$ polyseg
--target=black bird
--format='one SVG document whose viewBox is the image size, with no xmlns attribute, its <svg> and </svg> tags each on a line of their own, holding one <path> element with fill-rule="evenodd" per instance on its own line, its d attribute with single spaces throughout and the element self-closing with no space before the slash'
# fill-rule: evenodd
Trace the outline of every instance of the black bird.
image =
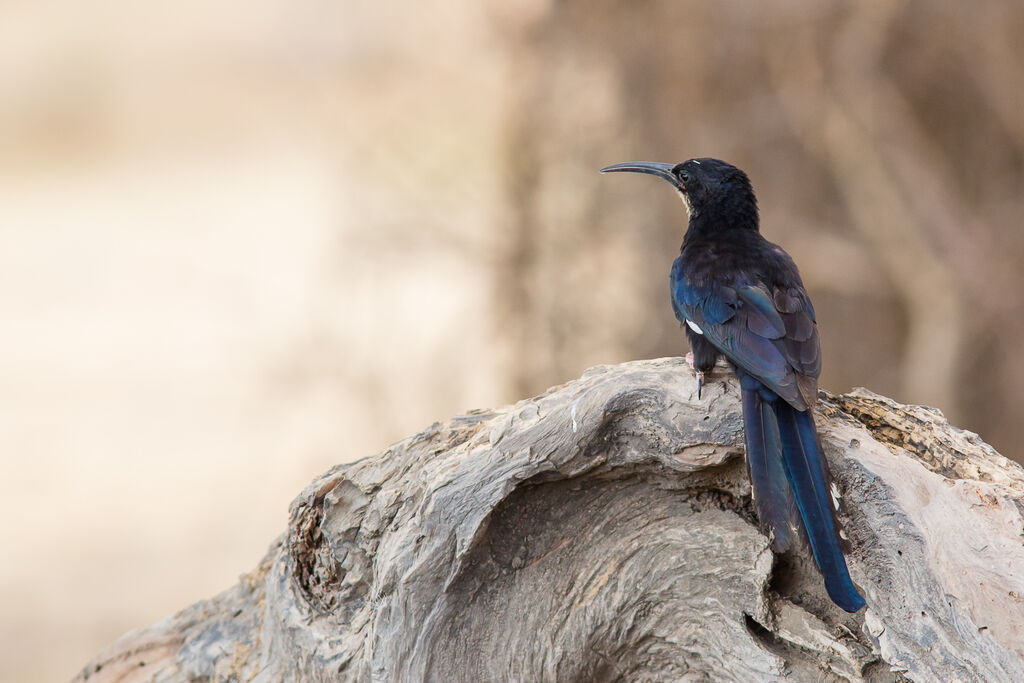
<svg viewBox="0 0 1024 683">
<path fill-rule="evenodd" d="M 675 186 L 688 210 L 689 222 L 678 258 L 674 261 L 670 277 L 672 304 L 676 316 L 683 325 L 692 350 L 692 364 L 700 383 L 721 353 L 731 363 L 740 382 L 748 464 L 756 511 L 777 552 L 786 551 L 803 528 L 830 598 L 845 611 L 856 612 L 866 603 L 853 585 L 839 542 L 827 465 L 823 457 L 813 418 L 821 365 L 819 338 L 814 310 L 791 256 L 760 234 L 756 197 L 745 172 L 716 158 L 696 158 L 677 164 L 630 162 L 605 167 L 601 172 L 634 172 L 655 175 Z"/>
</svg>

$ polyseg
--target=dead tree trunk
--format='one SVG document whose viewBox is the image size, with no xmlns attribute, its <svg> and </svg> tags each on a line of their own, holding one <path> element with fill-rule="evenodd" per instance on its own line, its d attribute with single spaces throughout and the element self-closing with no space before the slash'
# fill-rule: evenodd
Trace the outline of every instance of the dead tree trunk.
<svg viewBox="0 0 1024 683">
<path fill-rule="evenodd" d="M 120 639 L 84 668 L 76 680 L 631 681 L 889 680 L 942 681 L 1024 681 L 1024 471 L 971 434 L 950 426 L 937 410 L 900 404 L 863 390 L 820 401 L 819 428 L 842 500 L 842 523 L 851 543 L 850 567 L 869 604 L 867 610 L 848 616 L 829 602 L 807 552 L 775 557 L 754 522 L 745 467 L 737 387 L 729 372 L 719 371 L 698 402 L 692 374 L 678 358 L 591 369 L 582 378 L 505 409 L 473 412 L 433 426 L 375 456 L 335 468 L 309 485 L 291 505 L 289 525 L 260 565 L 230 590 Z"/>
</svg>

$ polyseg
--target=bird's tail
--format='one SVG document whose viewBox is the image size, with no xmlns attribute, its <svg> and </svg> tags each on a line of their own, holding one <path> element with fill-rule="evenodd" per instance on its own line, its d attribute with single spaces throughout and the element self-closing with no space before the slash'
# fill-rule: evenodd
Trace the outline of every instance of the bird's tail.
<svg viewBox="0 0 1024 683">
<path fill-rule="evenodd" d="M 777 418 L 771 403 L 763 399 L 758 388 L 745 388 L 741 388 L 748 470 L 750 476 L 753 500 L 761 526 L 772 540 L 772 548 L 778 552 L 784 552 L 790 547 L 799 529 L 799 515 L 783 462 L 783 451 Z"/>
<path fill-rule="evenodd" d="M 839 544 L 827 474 L 827 466 L 822 456 L 811 411 L 798 411 L 782 399 L 771 402 L 777 420 L 782 464 L 809 540 L 815 561 L 823 576 L 827 592 L 835 603 L 847 612 L 856 612 L 866 603 L 853 584 Z"/>
</svg>

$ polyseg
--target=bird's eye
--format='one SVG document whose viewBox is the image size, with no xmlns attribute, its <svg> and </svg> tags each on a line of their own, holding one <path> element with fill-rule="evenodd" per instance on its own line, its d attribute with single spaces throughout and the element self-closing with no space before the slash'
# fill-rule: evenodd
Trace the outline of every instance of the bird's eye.
<svg viewBox="0 0 1024 683">
<path fill-rule="evenodd" d="M 690 182 L 690 174 L 687 172 L 682 170 L 678 172 L 678 178 L 684 183 Z"/>
</svg>

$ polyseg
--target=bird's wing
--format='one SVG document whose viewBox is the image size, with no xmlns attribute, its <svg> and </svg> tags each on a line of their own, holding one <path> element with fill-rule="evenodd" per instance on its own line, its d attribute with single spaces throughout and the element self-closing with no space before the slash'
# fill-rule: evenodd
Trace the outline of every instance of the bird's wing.
<svg viewBox="0 0 1024 683">
<path fill-rule="evenodd" d="M 796 373 L 799 387 L 808 405 L 813 405 L 817 396 L 817 381 L 821 371 L 820 341 L 816 323 L 816 316 L 807 292 L 800 287 L 776 288 L 773 292 L 773 303 L 784 323 L 786 331 L 784 345 L 787 359 Z"/>
<path fill-rule="evenodd" d="M 770 288 L 762 283 L 749 280 L 737 280 L 729 284 L 715 283 L 696 285 L 681 277 L 673 282 L 672 300 L 677 317 L 690 321 L 698 327 L 703 335 L 734 363 L 759 380 L 793 406 L 802 410 L 813 404 L 817 394 L 817 378 L 820 373 L 820 344 L 813 309 L 803 287 Z"/>
</svg>

